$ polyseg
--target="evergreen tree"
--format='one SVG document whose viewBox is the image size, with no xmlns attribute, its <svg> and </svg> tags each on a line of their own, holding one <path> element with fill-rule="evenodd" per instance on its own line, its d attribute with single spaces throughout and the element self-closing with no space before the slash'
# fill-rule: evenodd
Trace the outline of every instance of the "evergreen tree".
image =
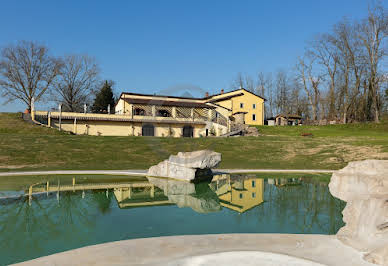
<svg viewBox="0 0 388 266">
<path fill-rule="evenodd" d="M 113 83 L 112 81 L 108 81 L 106 80 L 103 84 L 102 88 L 100 90 L 97 94 L 92 107 L 92 112 L 95 113 L 107 113 L 108 111 L 108 105 L 110 105 L 110 113 L 114 113 L 115 100 L 114 97 L 112 89 Z"/>
</svg>

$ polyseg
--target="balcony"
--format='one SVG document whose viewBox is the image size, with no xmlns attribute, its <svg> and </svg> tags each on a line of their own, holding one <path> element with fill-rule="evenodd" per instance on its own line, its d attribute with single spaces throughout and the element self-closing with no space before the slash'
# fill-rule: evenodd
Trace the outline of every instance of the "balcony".
<svg viewBox="0 0 388 266">
<path fill-rule="evenodd" d="M 223 116 L 212 108 L 192 108 L 168 106 L 144 105 L 137 105 L 133 104 L 125 114 L 107 114 L 85 113 L 61 112 L 56 111 L 52 112 L 42 111 L 34 111 L 35 119 L 39 121 L 52 119 L 73 120 L 84 121 L 82 120 L 99 121 L 123 121 L 144 123 L 145 122 L 156 123 L 199 124 L 204 124 L 207 122 L 211 122 L 226 126 L 228 125 L 228 121 L 226 117 Z"/>
</svg>

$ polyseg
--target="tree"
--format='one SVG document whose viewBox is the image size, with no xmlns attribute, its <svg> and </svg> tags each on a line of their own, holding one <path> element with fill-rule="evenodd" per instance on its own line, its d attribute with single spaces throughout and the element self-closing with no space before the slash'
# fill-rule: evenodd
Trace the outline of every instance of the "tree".
<svg viewBox="0 0 388 266">
<path fill-rule="evenodd" d="M 16 100 L 22 100 L 27 106 L 28 110 L 31 110 L 31 104 L 34 97 L 35 102 L 41 100 L 45 92 L 51 90 L 54 82 L 60 72 L 61 64 L 60 60 L 49 55 L 48 49 L 46 46 L 38 44 L 34 42 L 22 41 L 14 45 L 10 45 L 2 49 L 1 53 L 0 68 L 0 88 L 2 96 L 6 98 L 10 102 Z"/>
<path fill-rule="evenodd" d="M 254 92 L 255 90 L 254 81 L 249 75 L 245 75 L 245 77 L 242 73 L 238 73 L 236 79 L 233 81 L 232 86 L 233 89 L 239 89 L 243 88 L 249 91 Z"/>
<path fill-rule="evenodd" d="M 108 105 L 110 105 L 110 113 L 114 113 L 114 109 L 115 101 L 112 88 L 114 83 L 112 82 L 114 81 L 108 81 L 106 80 L 103 84 L 100 90 L 97 94 L 92 107 L 92 112 L 97 113 L 107 113 L 108 111 Z"/>
<path fill-rule="evenodd" d="M 313 62 L 312 60 L 308 61 L 303 58 L 299 58 L 296 68 L 297 74 L 296 78 L 299 83 L 302 84 L 303 89 L 307 96 L 307 99 L 311 108 L 312 112 L 311 118 L 315 121 L 319 119 L 319 106 L 321 98 L 321 93 L 319 88 L 321 80 L 320 76 L 315 77 L 312 73 L 312 68 Z"/>
<path fill-rule="evenodd" d="M 265 107 L 265 116 L 266 118 L 273 117 L 274 115 L 274 94 L 272 78 L 271 72 L 266 75 L 262 72 L 259 72 L 257 78 L 257 83 L 256 94 L 264 98 L 266 98 Z"/>
<path fill-rule="evenodd" d="M 281 70 L 277 72 L 276 77 L 276 82 L 275 80 L 276 86 L 276 95 L 275 104 L 277 109 L 277 113 L 283 113 L 287 114 L 291 111 L 289 107 L 289 89 L 288 78 L 287 73 Z"/>
<path fill-rule="evenodd" d="M 315 39 L 309 52 L 309 54 L 317 63 L 323 67 L 323 76 L 329 77 L 328 78 L 329 91 L 328 96 L 328 102 L 329 106 L 328 111 L 328 119 L 334 119 L 336 115 L 335 102 L 335 98 L 336 80 L 338 69 L 338 59 L 339 61 L 338 51 L 331 41 L 331 34 L 322 34 Z"/>
<path fill-rule="evenodd" d="M 91 100 L 92 91 L 96 88 L 99 71 L 97 64 L 94 59 L 86 55 L 71 55 L 64 57 L 60 77 L 55 87 L 55 94 L 57 102 L 62 103 L 63 105 L 63 110 L 74 112 L 80 111 L 83 109 L 83 105 Z"/>
<path fill-rule="evenodd" d="M 350 23 L 346 20 L 344 20 L 334 25 L 334 31 L 330 41 L 333 43 L 338 50 L 339 86 L 338 98 L 339 102 L 339 106 L 338 110 L 342 110 L 343 123 L 346 123 L 349 116 L 355 119 L 357 115 L 357 106 L 363 106 L 363 104 L 359 102 L 359 98 L 361 83 L 365 67 L 363 63 L 360 59 L 364 57 L 360 41 L 357 37 L 355 25 Z"/>
<path fill-rule="evenodd" d="M 371 95 L 374 112 L 374 118 L 375 122 L 379 122 L 380 103 L 380 92 L 379 90 L 383 75 L 379 72 L 383 58 L 387 55 L 387 47 L 385 42 L 388 37 L 388 17 L 387 10 L 380 5 L 374 7 L 369 9 L 368 17 L 360 23 L 358 29 L 359 37 L 362 42 L 363 46 L 367 53 L 366 63 L 368 74 L 368 84 L 369 94 Z"/>
</svg>

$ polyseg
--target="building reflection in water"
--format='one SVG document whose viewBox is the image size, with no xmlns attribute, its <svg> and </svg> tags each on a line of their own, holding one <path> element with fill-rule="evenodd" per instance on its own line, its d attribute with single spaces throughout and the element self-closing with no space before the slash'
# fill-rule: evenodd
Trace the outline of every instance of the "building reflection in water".
<svg viewBox="0 0 388 266">
<path fill-rule="evenodd" d="M 69 192 L 81 192 L 83 200 L 85 191 L 102 190 L 106 190 L 106 195 L 112 189 L 119 208 L 123 209 L 152 206 L 175 205 L 181 208 L 188 207 L 199 213 L 219 212 L 223 206 L 224 207 L 239 213 L 243 213 L 263 203 L 264 201 L 264 191 L 265 183 L 263 178 L 259 178 L 254 175 L 218 174 L 213 176 L 212 180 L 208 182 L 203 182 L 196 184 L 172 179 L 147 177 L 148 180 L 142 180 L 129 182 L 107 183 L 98 183 L 94 182 L 89 184 L 82 183 L 78 184 L 76 178 L 73 178 L 71 184 L 65 184 L 44 182 L 31 185 L 24 191 L 30 202 L 34 198 L 37 200 L 56 196 L 58 203 L 60 200 L 60 193 Z M 289 184 L 294 184 L 296 179 L 289 179 L 281 178 L 279 179 L 268 179 L 267 185 L 274 185 L 280 187 Z M 11 202 L 20 198 L 20 195 L 13 197 L 7 197 Z M 5 202 L 5 197 L 1 201 Z"/>
<path fill-rule="evenodd" d="M 254 176 L 244 175 L 235 175 L 232 179 L 230 174 L 222 174 L 220 175 L 215 175 L 210 185 L 216 193 L 219 198 L 221 205 L 222 206 L 240 213 L 246 212 L 254 207 L 259 205 L 264 202 L 264 179 L 258 178 Z"/>
</svg>

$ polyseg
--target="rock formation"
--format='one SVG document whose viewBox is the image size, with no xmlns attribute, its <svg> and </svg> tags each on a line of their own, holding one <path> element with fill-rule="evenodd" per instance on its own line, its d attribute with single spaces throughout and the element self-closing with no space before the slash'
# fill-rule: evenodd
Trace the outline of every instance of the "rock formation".
<svg viewBox="0 0 388 266">
<path fill-rule="evenodd" d="M 210 188 L 208 183 L 204 182 L 197 184 L 169 179 L 158 178 L 152 177 L 147 177 L 150 183 L 151 183 L 163 190 L 165 195 L 168 197 L 169 201 L 176 204 L 179 208 L 186 207 L 190 207 L 195 211 L 199 213 L 207 213 L 219 211 L 221 210 L 221 206 L 218 198 L 216 193 L 212 190 Z"/>
<path fill-rule="evenodd" d="M 180 152 L 176 155 L 171 155 L 168 160 L 165 160 L 160 163 L 149 168 L 148 173 L 149 176 L 164 177 L 168 177 L 183 180 L 190 181 L 204 179 L 212 175 L 211 168 L 216 167 L 220 163 L 221 159 L 221 154 L 213 151 L 207 150 L 199 150 L 201 151 L 187 152 Z"/>
<path fill-rule="evenodd" d="M 363 258 L 370 262 L 382 265 L 388 265 L 388 160 L 383 161 L 375 160 L 365 160 L 367 161 L 353 162 L 349 163 L 345 168 L 333 174 L 329 186 L 331 194 L 336 197 L 347 202 L 346 206 L 343 212 L 343 220 L 347 224 L 338 231 L 337 236 L 344 244 L 349 245 L 358 250 L 367 253 Z"/>
</svg>

